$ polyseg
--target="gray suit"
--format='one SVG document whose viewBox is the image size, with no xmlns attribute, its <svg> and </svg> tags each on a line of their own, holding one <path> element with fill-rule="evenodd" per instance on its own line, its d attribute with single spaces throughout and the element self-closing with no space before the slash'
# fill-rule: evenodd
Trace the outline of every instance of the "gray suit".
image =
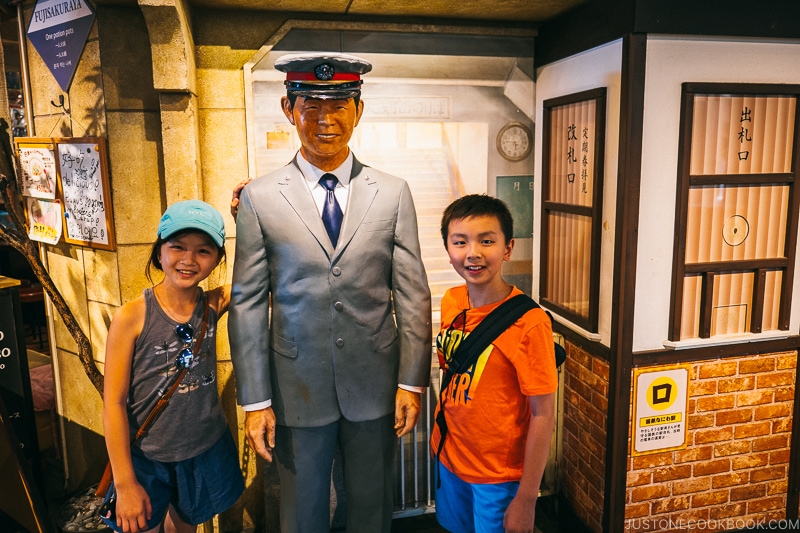
<svg viewBox="0 0 800 533">
<path fill-rule="evenodd" d="M 241 193 L 237 222 L 236 254 L 233 272 L 233 294 L 229 318 L 229 332 L 239 404 L 248 405 L 271 399 L 278 425 L 296 428 L 316 428 L 344 419 L 354 422 L 373 421 L 394 413 L 397 385 L 425 386 L 429 383 L 431 355 L 431 304 L 426 275 L 420 256 L 415 209 L 407 182 L 354 161 L 348 201 L 338 244 L 333 248 L 302 173 L 294 163 L 250 182 Z"/>
</svg>

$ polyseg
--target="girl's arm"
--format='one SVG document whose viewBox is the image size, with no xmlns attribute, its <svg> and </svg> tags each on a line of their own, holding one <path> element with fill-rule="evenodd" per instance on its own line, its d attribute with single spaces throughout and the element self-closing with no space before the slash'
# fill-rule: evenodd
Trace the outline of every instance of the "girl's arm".
<svg viewBox="0 0 800 533">
<path fill-rule="evenodd" d="M 207 292 L 209 305 L 216 310 L 218 318 L 227 312 L 231 298 L 231 284 L 226 284 L 228 285 L 220 286 Z"/>
<path fill-rule="evenodd" d="M 116 509 L 117 523 L 126 532 L 135 533 L 146 528 L 146 520 L 150 518 L 151 508 L 149 499 L 144 489 L 137 481 L 132 464 L 130 444 L 130 424 L 127 413 L 127 402 L 131 379 L 132 362 L 135 342 L 143 328 L 145 312 L 145 303 L 143 298 L 138 298 L 120 308 L 112 321 L 107 338 L 105 359 L 103 420 L 106 444 L 112 468 L 115 486 L 117 491 L 117 504 Z"/>
<path fill-rule="evenodd" d="M 554 425 L 555 393 L 527 397 L 531 410 L 531 417 L 526 441 L 523 471 L 518 492 L 507 508 L 504 519 L 504 526 L 509 533 L 530 533 L 534 531 L 535 508 L 541 482 L 547 462 Z"/>
</svg>

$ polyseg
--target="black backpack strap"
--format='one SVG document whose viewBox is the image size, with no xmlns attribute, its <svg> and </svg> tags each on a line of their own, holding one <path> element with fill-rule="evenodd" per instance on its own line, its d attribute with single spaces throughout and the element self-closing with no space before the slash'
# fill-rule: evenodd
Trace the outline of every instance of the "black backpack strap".
<svg viewBox="0 0 800 533">
<path fill-rule="evenodd" d="M 438 415 L 435 421 L 440 431 L 440 440 L 436 454 L 438 458 L 442 450 L 447 431 L 447 425 L 444 414 L 443 401 L 444 394 L 453 376 L 463 372 L 473 365 L 483 351 L 498 337 L 529 310 L 539 307 L 534 300 L 524 294 L 520 294 L 509 299 L 496 308 L 483 319 L 468 336 L 462 339 L 444 373 L 440 386 L 440 406 Z"/>
<path fill-rule="evenodd" d="M 462 340 L 452 357 L 447 369 L 447 374 L 458 374 L 464 372 L 475 362 L 483 351 L 500 335 L 528 311 L 538 306 L 534 300 L 524 294 L 520 294 L 509 299 L 496 308 L 479 323 L 471 333 Z"/>
</svg>

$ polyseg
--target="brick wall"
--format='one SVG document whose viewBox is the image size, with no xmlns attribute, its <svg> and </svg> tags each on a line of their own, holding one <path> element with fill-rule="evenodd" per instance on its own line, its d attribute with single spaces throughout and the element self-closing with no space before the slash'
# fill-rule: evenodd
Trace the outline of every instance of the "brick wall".
<svg viewBox="0 0 800 533">
<path fill-rule="evenodd" d="M 568 355 L 565 365 L 564 385 L 562 467 L 562 491 L 580 519 L 595 532 L 602 531 L 605 465 L 605 452 L 608 400 L 609 364 L 605 361 L 594 357 L 572 345 L 568 344 Z"/>
<path fill-rule="evenodd" d="M 797 352 L 790 352 L 702 362 L 691 365 L 689 388 L 687 448 L 683 450 L 631 457 L 628 466 L 626 498 L 626 531 L 670 531 L 689 528 L 691 520 L 696 521 L 694 528 L 710 532 L 738 528 L 767 520 L 785 518 L 790 439 L 797 358 Z"/>
</svg>

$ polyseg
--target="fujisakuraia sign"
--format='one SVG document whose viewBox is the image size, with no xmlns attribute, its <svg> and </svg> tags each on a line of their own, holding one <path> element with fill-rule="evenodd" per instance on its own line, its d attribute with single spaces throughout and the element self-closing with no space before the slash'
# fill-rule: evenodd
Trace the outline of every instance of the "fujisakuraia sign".
<svg viewBox="0 0 800 533">
<path fill-rule="evenodd" d="M 85 0 L 37 0 L 27 33 L 28 37 L 64 92 L 68 91 L 79 60 L 91 29 L 95 14 L 91 5 Z"/>
</svg>

